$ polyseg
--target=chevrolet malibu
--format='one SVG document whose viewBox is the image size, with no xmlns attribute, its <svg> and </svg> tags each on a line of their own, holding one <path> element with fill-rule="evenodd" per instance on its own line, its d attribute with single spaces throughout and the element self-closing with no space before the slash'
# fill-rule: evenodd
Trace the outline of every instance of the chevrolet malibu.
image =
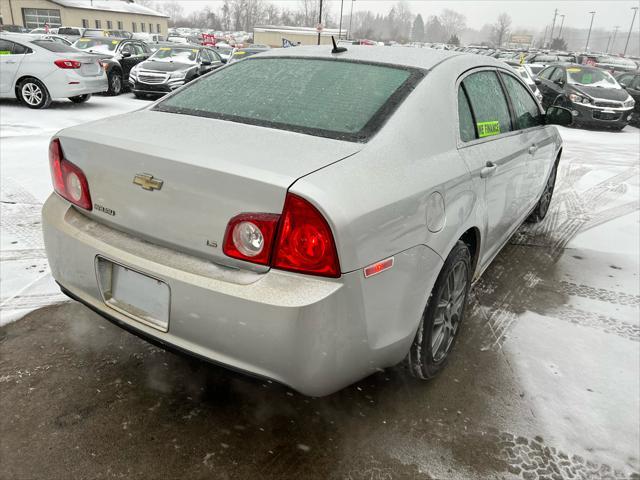
<svg viewBox="0 0 640 480">
<path fill-rule="evenodd" d="M 45 246 L 53 274 L 63 292 L 122 327 L 155 343 L 259 376 L 274 379 L 310 396 L 327 395 L 380 369 L 405 361 L 411 373 L 422 380 L 435 376 L 447 362 L 463 321 L 469 289 L 523 221 L 542 221 L 549 207 L 563 144 L 554 123 L 568 124 L 572 114 L 558 106 L 544 112 L 520 77 L 501 61 L 463 53 L 409 48 L 377 49 L 354 46 L 343 52 L 320 46 L 273 50 L 214 71 L 142 110 L 60 131 L 51 141 L 49 153 L 54 190 L 43 209 Z"/>
</svg>

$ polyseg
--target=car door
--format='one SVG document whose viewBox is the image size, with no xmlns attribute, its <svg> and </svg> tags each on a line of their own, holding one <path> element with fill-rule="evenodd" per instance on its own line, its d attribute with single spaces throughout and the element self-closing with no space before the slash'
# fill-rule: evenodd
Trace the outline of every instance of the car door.
<svg viewBox="0 0 640 480">
<path fill-rule="evenodd" d="M 4 39 L 0 39 L 0 94 L 13 97 L 13 85 L 25 55 L 28 51 L 28 48 L 10 41 Z"/>
<path fill-rule="evenodd" d="M 524 166 L 525 188 L 522 193 L 527 192 L 526 196 L 522 200 L 525 207 L 525 215 L 534 207 L 546 183 L 546 180 L 554 161 L 555 146 L 554 141 L 549 129 L 545 124 L 544 117 L 530 91 L 519 79 L 506 72 L 501 72 L 500 75 L 503 81 L 512 108 L 514 128 L 521 132 L 520 139 L 526 150 Z"/>
<path fill-rule="evenodd" d="M 550 100 L 553 94 L 553 91 L 550 86 L 551 81 L 550 78 L 556 69 L 557 68 L 552 66 L 544 69 L 538 74 L 537 78 L 539 81 L 538 86 L 543 98 L 541 102 L 545 110 L 550 104 Z"/>
<path fill-rule="evenodd" d="M 120 65 L 121 65 L 123 72 L 123 77 L 125 84 L 128 80 L 129 72 L 139 61 L 136 55 L 136 51 L 134 47 L 134 42 L 126 41 L 122 41 L 118 47 L 118 52 L 117 50 Z"/>
<path fill-rule="evenodd" d="M 557 67 L 551 75 L 548 84 L 549 88 L 548 103 L 547 108 L 552 105 L 556 103 L 557 98 L 564 95 L 564 90 L 566 82 L 566 73 L 564 67 Z"/>
<path fill-rule="evenodd" d="M 525 208 L 521 202 L 528 195 L 524 163 L 527 151 L 520 134 L 513 129 L 507 98 L 497 72 L 493 69 L 480 69 L 467 74 L 459 81 L 458 94 L 458 105 L 460 125 L 459 152 L 469 169 L 483 196 L 480 200 L 485 204 L 485 224 L 483 236 L 486 240 L 483 252 L 483 262 L 490 260 L 507 240 L 517 226 Z"/>
<path fill-rule="evenodd" d="M 208 49 L 207 48 L 207 53 L 208 53 L 212 63 L 210 67 L 209 71 L 219 68 L 224 65 L 223 61 L 220 55 L 216 52 L 212 50 Z"/>
</svg>

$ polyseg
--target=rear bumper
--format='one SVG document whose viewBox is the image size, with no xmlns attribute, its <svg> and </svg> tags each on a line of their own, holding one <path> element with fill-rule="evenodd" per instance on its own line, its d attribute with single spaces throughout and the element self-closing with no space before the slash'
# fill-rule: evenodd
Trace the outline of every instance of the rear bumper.
<svg viewBox="0 0 640 480">
<path fill-rule="evenodd" d="M 100 75 L 92 76 L 82 76 L 70 70 L 66 71 L 62 70 L 56 74 L 48 76 L 45 80 L 46 85 L 50 93 L 52 98 L 67 98 L 87 94 L 102 93 L 108 91 L 108 83 L 106 74 L 102 70 Z"/>
<path fill-rule="evenodd" d="M 414 337 L 424 305 L 442 264 L 440 257 L 426 247 L 420 246 L 398 255 L 393 269 L 365 280 L 361 271 L 351 272 L 338 279 L 325 279 L 272 270 L 264 274 L 231 269 L 146 242 L 93 221 L 69 206 L 68 202 L 53 194 L 43 206 L 43 231 L 47 253 L 53 276 L 66 293 L 125 328 L 162 344 L 232 368 L 281 382 L 307 395 L 318 396 L 330 394 L 382 368 L 394 365 L 404 358 Z M 168 332 L 162 332 L 126 316 L 104 303 L 95 272 L 95 256 L 102 256 L 162 280 L 171 287 L 171 306 Z"/>
</svg>

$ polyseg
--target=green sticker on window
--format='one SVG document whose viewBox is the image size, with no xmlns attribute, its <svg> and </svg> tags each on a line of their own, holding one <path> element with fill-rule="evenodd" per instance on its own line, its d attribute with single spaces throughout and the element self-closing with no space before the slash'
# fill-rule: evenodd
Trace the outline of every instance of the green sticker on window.
<svg viewBox="0 0 640 480">
<path fill-rule="evenodd" d="M 0 50 L 0 55 L 10 55 L 11 53 L 11 51 L 6 50 L 2 50 L 1 52 Z"/>
<path fill-rule="evenodd" d="M 486 122 L 478 122 L 477 125 L 479 138 L 496 135 L 500 134 L 500 126 L 499 121 L 490 121 Z"/>
</svg>

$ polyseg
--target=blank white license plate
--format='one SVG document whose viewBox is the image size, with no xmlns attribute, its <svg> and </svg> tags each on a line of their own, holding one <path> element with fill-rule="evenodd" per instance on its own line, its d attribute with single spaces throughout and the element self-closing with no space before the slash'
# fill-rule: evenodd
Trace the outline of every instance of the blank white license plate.
<svg viewBox="0 0 640 480">
<path fill-rule="evenodd" d="M 168 331 L 170 304 L 170 290 L 168 285 L 162 281 L 126 267 L 112 262 L 98 256 L 96 266 L 99 286 L 105 303 L 110 307 L 140 322 L 165 332 Z"/>
</svg>

